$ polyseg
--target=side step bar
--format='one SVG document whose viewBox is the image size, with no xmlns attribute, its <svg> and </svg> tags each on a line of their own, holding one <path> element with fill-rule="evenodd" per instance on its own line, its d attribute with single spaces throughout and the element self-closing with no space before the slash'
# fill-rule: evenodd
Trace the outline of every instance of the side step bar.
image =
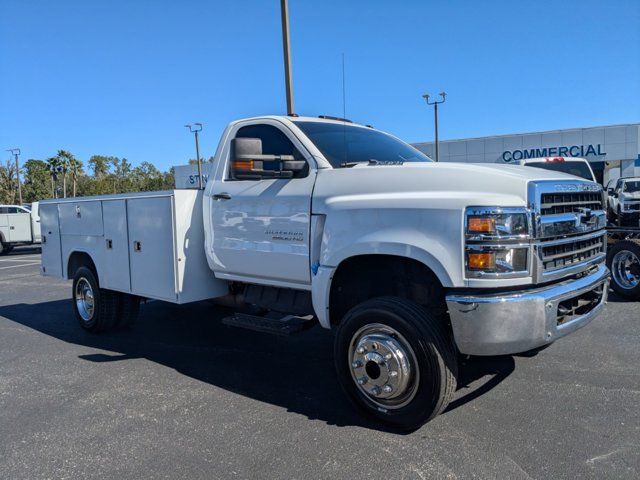
<svg viewBox="0 0 640 480">
<path fill-rule="evenodd" d="M 274 318 L 257 316 L 241 313 L 237 313 L 223 319 L 222 323 L 226 325 L 243 328 L 260 332 L 281 335 L 290 335 L 310 328 L 316 324 L 312 315 L 302 316 L 287 315 L 280 318 Z"/>
</svg>

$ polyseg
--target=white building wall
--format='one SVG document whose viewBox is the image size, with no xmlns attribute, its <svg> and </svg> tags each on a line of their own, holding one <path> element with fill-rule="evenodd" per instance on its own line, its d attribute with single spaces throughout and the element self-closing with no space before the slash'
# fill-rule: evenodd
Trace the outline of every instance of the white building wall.
<svg viewBox="0 0 640 480">
<path fill-rule="evenodd" d="M 640 176 L 640 124 L 619 125 L 538 132 L 477 138 L 440 141 L 440 162 L 487 162 L 491 163 L 516 161 L 540 150 L 541 156 L 577 156 L 586 158 L 592 162 L 605 162 L 606 180 L 620 176 Z M 433 142 L 414 143 L 414 146 L 435 159 L 435 148 Z"/>
</svg>

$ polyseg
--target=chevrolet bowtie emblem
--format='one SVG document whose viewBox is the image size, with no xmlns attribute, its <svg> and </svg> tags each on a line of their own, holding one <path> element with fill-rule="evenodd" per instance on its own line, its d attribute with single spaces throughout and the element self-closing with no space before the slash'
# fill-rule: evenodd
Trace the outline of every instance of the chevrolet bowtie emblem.
<svg viewBox="0 0 640 480">
<path fill-rule="evenodd" d="M 580 223 L 589 223 L 592 217 L 592 210 L 589 208 L 580 208 L 578 209 L 579 215 L 579 219 Z"/>
</svg>

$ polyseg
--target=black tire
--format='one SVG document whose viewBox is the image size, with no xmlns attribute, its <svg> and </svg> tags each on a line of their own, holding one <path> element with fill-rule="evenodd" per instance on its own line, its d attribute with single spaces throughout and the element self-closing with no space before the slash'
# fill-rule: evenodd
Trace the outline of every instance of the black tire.
<svg viewBox="0 0 640 480">
<path fill-rule="evenodd" d="M 414 430 L 435 417 L 446 408 L 456 390 L 457 358 L 453 343 L 442 320 L 425 308 L 411 301 L 395 297 L 381 297 L 366 301 L 350 310 L 339 325 L 336 335 L 334 349 L 334 359 L 339 382 L 349 398 L 357 407 L 378 420 L 400 430 Z M 386 400 L 374 400 L 372 395 L 362 391 L 367 386 L 362 387 L 357 384 L 354 364 L 363 365 L 356 360 L 352 363 L 355 345 L 358 341 L 359 332 L 365 331 L 372 325 L 382 325 L 396 332 L 389 335 L 408 346 L 407 352 L 411 353 L 417 366 L 411 370 L 412 380 L 408 382 L 407 392 L 412 392 L 403 403 L 392 406 L 378 403 Z M 375 381 L 382 376 L 378 368 L 379 377 L 371 376 Z M 364 370 L 369 374 L 369 360 Z M 376 354 L 374 342 L 372 352 Z"/>
<path fill-rule="evenodd" d="M 8 253 L 8 246 L 6 246 L 0 239 L 0 255 L 2 255 Z"/>
<path fill-rule="evenodd" d="M 621 296 L 626 298 L 640 300 L 640 282 L 634 287 L 630 287 L 629 284 L 625 285 L 621 284 L 621 273 L 616 260 L 616 265 L 614 265 L 614 260 L 619 252 L 622 256 L 624 254 L 620 252 L 627 252 L 636 258 L 633 268 L 629 273 L 640 275 L 640 263 L 640 239 L 628 239 L 618 241 L 607 251 L 607 267 L 612 271 L 611 280 L 611 286 L 614 291 Z"/>
<path fill-rule="evenodd" d="M 116 326 L 119 328 L 127 328 L 134 324 L 138 317 L 140 305 L 140 297 L 134 295 L 123 293 L 119 293 L 119 301 Z"/>
<path fill-rule="evenodd" d="M 82 328 L 93 333 L 105 332 L 113 328 L 116 324 L 119 307 L 119 295 L 115 292 L 100 288 L 95 275 L 92 270 L 86 267 L 79 267 L 74 276 L 72 291 L 72 296 L 74 311 L 79 323 Z M 78 290 L 87 285 L 83 282 L 87 283 L 91 291 L 93 307 L 90 311 L 79 306 Z"/>
</svg>

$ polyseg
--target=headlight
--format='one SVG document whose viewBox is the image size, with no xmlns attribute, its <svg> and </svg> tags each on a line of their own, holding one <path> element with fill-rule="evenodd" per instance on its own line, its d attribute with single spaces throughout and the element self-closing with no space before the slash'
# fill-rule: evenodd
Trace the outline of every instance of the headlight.
<svg viewBox="0 0 640 480">
<path fill-rule="evenodd" d="M 466 254 L 466 262 L 468 273 L 527 273 L 528 247 L 520 247 L 512 248 L 500 246 L 468 246 Z"/>
<path fill-rule="evenodd" d="M 472 208 L 467 210 L 466 223 L 466 233 L 468 239 L 483 240 L 494 238 L 504 239 L 509 238 L 514 238 L 521 239 L 528 238 L 529 230 L 528 216 L 526 211 L 511 209 L 498 209 Z"/>
<path fill-rule="evenodd" d="M 471 207 L 466 210 L 465 221 L 465 268 L 467 278 L 493 277 L 497 278 L 508 277 L 524 277 L 529 275 L 530 251 L 529 239 L 531 230 L 529 221 L 530 215 L 525 208 Z"/>
</svg>

